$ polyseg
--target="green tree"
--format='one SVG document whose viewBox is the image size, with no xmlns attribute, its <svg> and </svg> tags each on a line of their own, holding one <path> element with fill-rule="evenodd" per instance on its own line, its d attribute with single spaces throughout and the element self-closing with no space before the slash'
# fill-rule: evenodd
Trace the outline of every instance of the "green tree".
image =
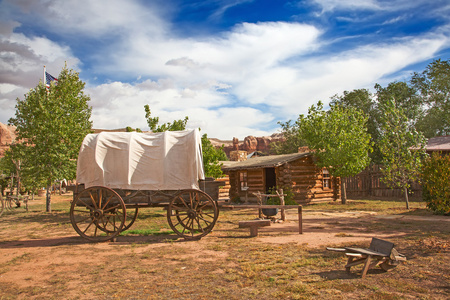
<svg viewBox="0 0 450 300">
<path fill-rule="evenodd" d="M 221 168 L 222 164 L 219 162 L 228 160 L 227 156 L 223 150 L 223 146 L 218 149 L 214 147 L 208 138 L 206 134 L 202 134 L 202 144 L 203 160 L 205 175 L 207 177 L 220 178 L 223 174 Z"/>
<path fill-rule="evenodd" d="M 374 96 L 366 89 L 356 89 L 352 91 L 344 91 L 342 96 L 335 95 L 331 99 L 330 103 L 330 107 L 334 106 L 339 105 L 345 108 L 354 108 L 360 110 L 365 114 L 368 119 L 367 124 L 368 133 L 370 134 L 371 138 L 371 143 L 373 146 L 373 151 L 369 155 L 372 163 L 381 163 L 381 154 L 378 148 L 378 144 L 379 136 L 377 124 L 377 117 L 376 104 Z"/>
<path fill-rule="evenodd" d="M 285 154 L 294 153 L 298 152 L 298 148 L 306 145 L 305 142 L 301 138 L 299 134 L 299 128 L 297 122 L 292 123 L 292 121 L 290 120 L 284 123 L 279 121 L 278 123 L 282 128 L 282 133 L 285 141 L 276 142 L 271 145 L 271 151 L 277 154 Z"/>
<path fill-rule="evenodd" d="M 425 137 L 429 138 L 434 136 L 449 135 L 450 133 L 450 60 L 442 61 L 440 59 L 430 63 L 422 73 L 414 73 L 411 79 L 411 85 L 418 90 L 420 98 L 425 105 L 425 114 L 417 121 L 417 128 L 424 133 Z"/>
<path fill-rule="evenodd" d="M 319 101 L 317 105 L 310 106 L 307 116 L 300 115 L 297 121 L 299 129 L 300 136 L 306 143 L 310 149 L 314 151 L 314 155 L 318 158 L 317 165 L 322 168 L 327 168 L 332 176 L 339 177 L 345 177 L 354 176 L 367 167 L 370 161 L 369 154 L 371 150 L 370 135 L 368 134 L 366 125 L 368 118 L 363 112 L 353 107 L 344 108 L 342 105 L 333 105 L 329 111 L 323 111 L 323 104 Z M 342 202 L 346 204 L 346 191 L 344 182 L 342 182 Z"/>
<path fill-rule="evenodd" d="M 416 88 L 407 84 L 406 82 L 393 82 L 384 87 L 378 84 L 375 85 L 377 102 L 376 112 L 377 126 L 379 128 L 381 127 L 384 119 L 384 106 L 386 102 L 390 102 L 393 98 L 395 101 L 395 105 L 403 111 L 405 116 L 410 123 L 415 126 L 416 122 L 421 118 L 424 112 L 423 109 L 423 99 L 418 96 Z"/>
<path fill-rule="evenodd" d="M 145 117 L 147 120 L 148 125 L 151 131 L 155 132 L 174 131 L 178 131 L 185 130 L 189 118 L 186 116 L 184 120 L 174 120 L 171 124 L 170 122 L 160 125 L 158 125 L 159 121 L 159 117 L 152 117 L 151 115 L 151 111 L 149 105 L 144 106 L 146 114 Z"/>
<path fill-rule="evenodd" d="M 39 178 L 44 178 L 47 189 L 46 211 L 51 212 L 50 186 L 56 181 L 64 179 L 71 180 L 76 177 L 76 162 L 82 141 L 91 130 L 92 124 L 89 120 L 91 115 L 91 108 L 88 104 L 90 97 L 82 92 L 86 84 L 79 79 L 79 74 L 65 66 L 59 75 L 57 84 L 51 84 L 50 88 L 46 88 L 45 84 L 41 82 L 27 93 L 24 100 L 17 99 L 15 118 L 10 118 L 9 123 L 16 126 L 18 140 L 25 140 L 26 153 L 30 158 L 27 167 L 27 176 L 35 176 Z"/>
<path fill-rule="evenodd" d="M 380 122 L 381 122 L 380 132 L 381 136 L 379 143 L 380 150 L 383 156 L 382 165 L 383 181 L 392 188 L 397 187 L 403 189 L 407 209 L 409 209 L 408 190 L 411 181 L 418 180 L 422 163 L 422 159 L 425 155 L 424 147 L 425 145 L 425 140 L 422 134 L 417 131 L 407 116 L 402 106 L 398 104 L 394 98 L 390 99 L 383 99 L 379 106 L 381 114 Z"/>
<path fill-rule="evenodd" d="M 4 154 L 4 157 L 0 158 L 0 176 L 1 192 L 3 196 L 4 194 L 4 189 L 10 184 L 10 180 L 11 180 L 10 176 L 16 176 L 17 172 L 18 172 L 14 157 L 15 156 L 10 148 L 10 149 L 6 150 Z"/>
</svg>

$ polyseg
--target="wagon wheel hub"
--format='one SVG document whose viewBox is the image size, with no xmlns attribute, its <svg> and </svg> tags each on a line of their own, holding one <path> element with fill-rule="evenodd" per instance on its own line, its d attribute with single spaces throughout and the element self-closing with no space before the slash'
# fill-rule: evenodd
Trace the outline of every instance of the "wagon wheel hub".
<svg viewBox="0 0 450 300">
<path fill-rule="evenodd" d="M 95 219 L 99 219 L 102 218 L 103 214 L 103 210 L 101 209 L 97 209 L 93 212 L 93 216 Z"/>
<path fill-rule="evenodd" d="M 193 219 L 197 217 L 197 212 L 194 210 L 190 209 L 188 212 L 188 217 L 191 219 Z"/>
</svg>

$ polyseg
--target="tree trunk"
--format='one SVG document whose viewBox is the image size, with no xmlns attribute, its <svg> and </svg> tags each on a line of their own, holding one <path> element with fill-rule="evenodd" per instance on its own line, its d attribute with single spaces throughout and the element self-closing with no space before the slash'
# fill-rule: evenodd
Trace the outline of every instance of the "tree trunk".
<svg viewBox="0 0 450 300">
<path fill-rule="evenodd" d="M 347 199 L 346 194 L 346 187 L 345 182 L 341 177 L 341 198 L 342 204 L 346 204 Z"/>
<path fill-rule="evenodd" d="M 408 195 L 408 191 L 406 187 L 404 187 L 404 195 L 406 203 L 406 209 L 410 210 L 408 209 L 410 209 L 409 204 Z"/>
<path fill-rule="evenodd" d="M 51 212 L 51 186 L 49 186 L 47 187 L 46 200 L 46 212 Z"/>
</svg>

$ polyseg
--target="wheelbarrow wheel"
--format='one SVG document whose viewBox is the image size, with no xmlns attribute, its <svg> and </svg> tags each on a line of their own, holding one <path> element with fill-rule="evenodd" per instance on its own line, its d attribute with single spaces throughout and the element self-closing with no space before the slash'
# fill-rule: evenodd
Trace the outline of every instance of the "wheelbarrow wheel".
<svg viewBox="0 0 450 300">
<path fill-rule="evenodd" d="M 125 205 L 121 197 L 113 190 L 106 187 L 96 186 L 85 189 L 79 193 L 72 202 L 70 210 L 70 217 L 72 225 L 77 233 L 82 237 L 88 240 L 98 242 L 107 241 L 112 239 L 118 235 L 123 229 L 126 219 L 127 214 Z"/>
<path fill-rule="evenodd" d="M 179 191 L 170 202 L 167 211 L 167 217 L 169 225 L 176 234 L 186 239 L 199 239 L 211 232 L 218 218 L 219 211 L 216 202 L 207 194 L 202 191 L 193 189 Z"/>
<path fill-rule="evenodd" d="M 387 272 L 388 271 L 389 271 L 394 268 L 397 267 L 398 263 L 394 261 L 389 260 L 385 260 L 384 262 L 380 264 L 381 269 Z"/>
</svg>

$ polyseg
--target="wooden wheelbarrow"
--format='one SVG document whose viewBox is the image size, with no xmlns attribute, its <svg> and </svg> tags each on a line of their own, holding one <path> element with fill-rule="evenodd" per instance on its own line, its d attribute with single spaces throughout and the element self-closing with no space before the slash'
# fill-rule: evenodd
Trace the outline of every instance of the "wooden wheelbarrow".
<svg viewBox="0 0 450 300">
<path fill-rule="evenodd" d="M 364 264 L 362 271 L 361 278 L 364 278 L 368 270 L 377 266 L 378 264 L 385 272 L 395 267 L 402 261 L 406 261 L 406 257 L 395 250 L 393 243 L 373 237 L 371 243 L 368 249 L 347 247 L 343 248 L 335 248 L 327 247 L 327 250 L 346 253 L 344 254 L 349 258 L 345 267 L 347 272 L 350 273 L 350 268 L 360 264 Z"/>
</svg>

